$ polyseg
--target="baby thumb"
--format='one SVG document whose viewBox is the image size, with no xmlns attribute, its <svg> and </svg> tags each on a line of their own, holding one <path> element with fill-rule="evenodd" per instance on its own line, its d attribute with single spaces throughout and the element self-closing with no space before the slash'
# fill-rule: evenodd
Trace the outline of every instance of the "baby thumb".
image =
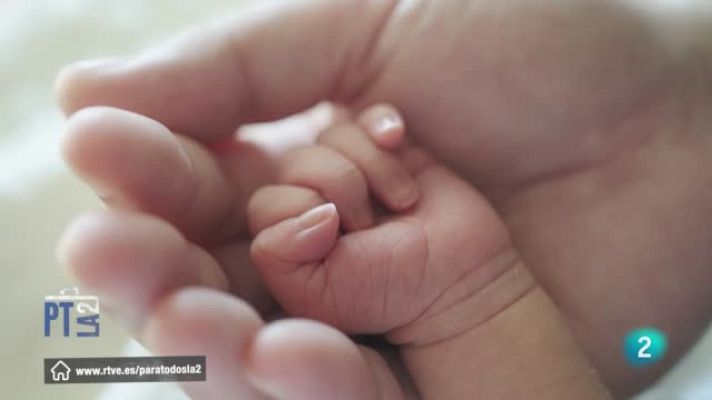
<svg viewBox="0 0 712 400">
<path fill-rule="evenodd" d="M 251 249 L 251 256 L 253 261 L 261 271 L 268 282 L 273 274 L 286 274 L 294 271 L 304 264 L 313 263 L 325 258 L 331 250 L 337 238 L 339 225 L 339 219 L 335 204 L 327 203 L 316 207 L 296 217 L 285 220 L 260 232 L 254 240 Z"/>
</svg>

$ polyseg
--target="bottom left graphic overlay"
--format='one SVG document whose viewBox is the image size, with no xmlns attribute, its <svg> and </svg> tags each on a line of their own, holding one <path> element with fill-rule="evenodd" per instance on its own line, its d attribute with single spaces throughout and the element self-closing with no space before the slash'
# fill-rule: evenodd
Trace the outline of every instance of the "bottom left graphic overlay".
<svg viewBox="0 0 712 400">
<path fill-rule="evenodd" d="M 126 357 L 104 358 L 44 358 L 44 384 L 92 383 L 135 382 L 206 381 L 206 356 L 166 356 L 162 357 Z"/>
</svg>

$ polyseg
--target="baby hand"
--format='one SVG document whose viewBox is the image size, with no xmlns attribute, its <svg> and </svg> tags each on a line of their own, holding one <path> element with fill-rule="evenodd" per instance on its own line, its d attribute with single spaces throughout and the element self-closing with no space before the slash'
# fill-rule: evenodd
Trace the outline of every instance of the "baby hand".
<svg viewBox="0 0 712 400">
<path fill-rule="evenodd" d="M 534 284 L 519 262 L 503 222 L 483 196 L 470 185 L 414 144 L 393 144 L 404 141 L 402 128 L 391 135 L 390 146 L 378 146 L 357 123 L 348 122 L 332 127 L 320 135 L 316 144 L 292 150 L 283 157 L 277 184 L 263 187 L 254 194 L 248 206 L 248 219 L 255 238 L 251 250 L 252 257 L 271 292 L 289 314 L 321 320 L 350 333 L 385 334 L 394 344 L 426 344 L 452 337 L 490 318 L 527 292 Z"/>
</svg>

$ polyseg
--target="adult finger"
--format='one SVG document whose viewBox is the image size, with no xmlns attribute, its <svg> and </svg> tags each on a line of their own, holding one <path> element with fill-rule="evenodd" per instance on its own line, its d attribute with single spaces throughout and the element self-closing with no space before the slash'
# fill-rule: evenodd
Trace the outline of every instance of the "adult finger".
<svg viewBox="0 0 712 400">
<path fill-rule="evenodd" d="M 215 260 L 201 248 L 186 241 L 176 229 L 164 221 L 152 216 L 130 212 L 105 211 L 86 214 L 75 219 L 65 231 L 58 247 L 58 254 L 62 264 L 66 266 L 82 285 L 97 293 L 108 308 L 133 332 L 142 325 L 147 312 L 165 295 L 180 287 L 188 285 L 202 285 L 227 290 L 227 280 Z"/>
<path fill-rule="evenodd" d="M 235 185 L 222 169 L 216 156 L 194 140 L 174 134 L 161 124 L 149 118 L 130 112 L 107 107 L 91 107 L 75 114 L 69 119 L 63 141 L 63 154 L 69 165 L 112 207 L 123 209 L 135 209 L 158 215 L 177 226 L 191 238 L 201 241 L 213 237 L 245 231 L 243 210 L 250 190 L 261 180 L 268 180 L 270 162 L 266 156 L 245 144 L 237 150 L 244 172 L 250 167 L 250 185 Z"/>
<path fill-rule="evenodd" d="M 166 296 L 151 310 L 140 339 L 147 348 L 157 355 L 204 355 L 206 359 L 206 380 L 201 382 L 185 382 L 181 385 L 191 397 L 197 400 L 221 399 L 238 399 L 254 400 L 267 398 L 257 392 L 247 380 L 245 374 L 245 363 L 246 351 L 253 337 L 264 324 L 255 311 L 245 302 L 227 294 L 205 288 L 188 287 L 176 291 Z"/>
<path fill-rule="evenodd" d="M 248 121 L 269 120 L 303 110 L 323 99 L 346 99 L 354 95 L 373 73 L 377 63 L 367 63 L 369 53 L 398 1 L 322 0 L 294 0 L 288 1 L 260 2 L 254 7 L 210 25 L 194 29 L 172 42 L 134 59 L 122 61 L 111 60 L 82 63 L 63 69 L 56 82 L 57 97 L 66 114 L 91 105 L 109 105 L 141 113 L 161 122 L 172 129 L 202 140 L 231 133 L 237 126 Z"/>
<path fill-rule="evenodd" d="M 217 291 L 203 288 L 184 288 L 169 295 L 153 309 L 142 335 L 142 341 L 155 353 L 165 355 L 181 355 L 190 354 L 207 355 L 206 382 L 183 383 L 183 387 L 194 399 L 263 399 L 258 391 L 276 400 L 323 399 L 365 399 L 399 400 L 403 398 L 401 389 L 392 372 L 380 356 L 371 351 L 358 347 L 339 331 L 314 321 L 298 320 L 281 320 L 265 325 L 248 305 L 240 300 Z"/>
<path fill-rule="evenodd" d="M 399 400 L 405 397 L 391 370 L 379 354 L 369 349 L 359 347 L 338 330 L 314 321 L 297 319 L 277 321 L 260 330 L 256 335 L 250 347 L 247 366 L 250 380 L 259 388 L 276 400 L 295 400 L 328 399 Z"/>
<path fill-rule="evenodd" d="M 230 288 L 230 292 L 248 301 L 263 318 L 270 319 L 275 317 L 281 310 L 266 286 L 259 272 L 254 266 L 250 254 L 251 239 L 239 240 L 229 241 L 207 249 L 210 254 L 214 257 L 226 275 Z"/>
</svg>

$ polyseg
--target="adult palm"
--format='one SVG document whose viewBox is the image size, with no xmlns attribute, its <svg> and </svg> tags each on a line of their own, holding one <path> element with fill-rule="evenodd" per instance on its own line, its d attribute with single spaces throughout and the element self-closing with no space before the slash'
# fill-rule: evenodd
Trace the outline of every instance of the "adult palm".
<svg viewBox="0 0 712 400">
<path fill-rule="evenodd" d="M 376 101 L 390 101 L 402 111 L 411 134 L 485 193 L 506 220 L 525 262 L 562 310 L 577 338 L 615 393 L 631 393 L 656 377 L 681 355 L 708 323 L 712 298 L 712 229 L 705 217 L 711 215 L 712 187 L 710 120 L 704 113 L 710 101 L 709 55 L 695 30 L 702 16 L 690 5 L 675 9 L 664 2 L 532 0 L 484 1 L 344 1 L 317 0 L 274 3 L 196 30 L 167 45 L 133 60 L 84 64 L 65 70 L 58 81 L 61 104 L 68 113 L 91 105 L 108 105 L 142 114 L 184 135 L 182 148 L 169 141 L 163 127 L 150 120 L 109 109 L 73 118 L 67 143 L 69 157 L 76 169 L 95 185 L 107 190 L 117 207 L 131 206 L 161 216 L 197 242 L 234 248 L 235 238 L 244 233 L 244 200 L 255 186 L 270 179 L 268 170 L 269 156 L 224 139 L 243 123 L 270 120 L 304 110 L 320 100 L 331 100 L 356 110 Z M 654 368 L 639 371 L 626 367 L 619 347 L 626 330 L 651 324 L 669 333 L 670 356 Z M 189 152 L 191 167 L 173 168 L 180 152 Z"/>
</svg>

